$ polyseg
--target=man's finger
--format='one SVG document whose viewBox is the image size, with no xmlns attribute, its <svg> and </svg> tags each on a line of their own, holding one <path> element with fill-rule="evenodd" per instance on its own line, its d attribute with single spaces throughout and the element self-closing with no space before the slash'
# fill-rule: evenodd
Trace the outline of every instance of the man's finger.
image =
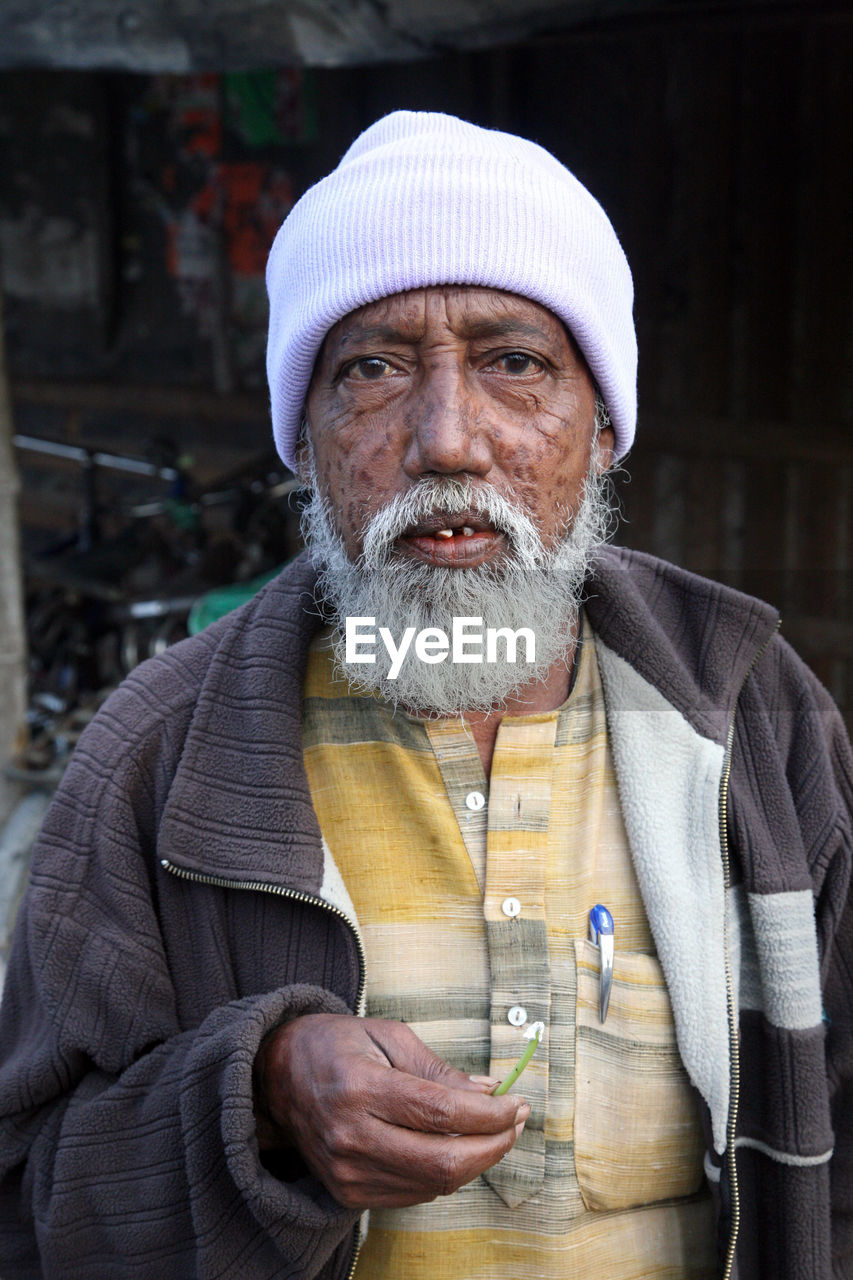
<svg viewBox="0 0 853 1280">
<path fill-rule="evenodd" d="M 389 1124 L 428 1134 L 494 1135 L 509 1130 L 529 1116 L 529 1108 L 524 1099 L 511 1095 L 496 1098 L 485 1092 L 455 1088 L 397 1070 L 379 1070 L 376 1093 L 370 1101 L 370 1111 L 373 1116 Z"/>
<path fill-rule="evenodd" d="M 314 1153 L 324 1181 L 336 1199 L 349 1208 L 396 1207 L 423 1202 L 452 1193 L 497 1163 L 511 1149 L 523 1126 L 521 1121 L 518 1126 L 496 1135 L 451 1136 L 421 1133 L 378 1123 L 372 1135 L 369 1154 L 352 1152 L 345 1143 L 339 1149 L 333 1138 L 322 1153 Z"/>
<path fill-rule="evenodd" d="M 484 1092 L 486 1076 L 476 1079 L 452 1066 L 428 1047 L 406 1024 L 376 1019 L 365 1019 L 363 1025 L 370 1039 L 394 1067 L 426 1080 L 430 1080 L 470 1092 Z"/>
</svg>

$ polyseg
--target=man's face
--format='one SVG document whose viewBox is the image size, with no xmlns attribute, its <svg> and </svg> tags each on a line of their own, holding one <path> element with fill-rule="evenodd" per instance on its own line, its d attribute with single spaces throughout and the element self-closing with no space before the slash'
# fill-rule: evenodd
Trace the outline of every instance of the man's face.
<svg viewBox="0 0 853 1280">
<path fill-rule="evenodd" d="M 338 623 L 335 657 L 354 690 L 377 693 L 418 713 L 451 715 L 490 710 L 531 682 L 541 680 L 572 651 L 580 599 L 591 556 L 605 534 L 610 509 L 600 474 L 612 458 L 612 430 L 605 427 L 595 448 L 595 397 L 590 377 L 562 325 L 546 308 L 491 288 L 449 287 L 415 290 L 363 308 L 342 320 L 327 336 L 306 401 L 310 431 L 300 464 L 314 491 L 302 517 L 306 542 L 319 569 L 318 590 Z M 449 635 L 455 618 L 480 619 L 487 629 L 527 629 L 535 638 L 535 654 L 522 666 L 507 652 L 484 663 L 421 661 L 410 651 L 394 675 L 386 654 L 368 666 L 348 656 L 341 636 L 346 619 L 371 617 L 394 637 L 437 629 Z"/>
<path fill-rule="evenodd" d="M 576 510 L 589 468 L 594 437 L 594 385 L 562 323 L 545 307 L 511 293 L 470 286 L 442 286 L 401 293 L 364 306 L 341 320 L 327 335 L 309 388 L 307 408 L 318 485 L 334 514 L 340 536 L 351 560 L 361 554 L 364 529 L 378 511 L 426 477 L 450 477 L 485 484 L 526 511 L 548 550 L 566 533 L 567 512 Z M 396 543 L 396 555 L 436 567 L 469 568 L 500 561 L 506 550 L 506 535 L 492 528 L 481 516 L 467 520 L 463 511 L 444 522 L 439 512 L 407 529 Z M 605 468 L 612 458 L 613 432 L 607 426 L 599 437 L 600 463 Z"/>
</svg>

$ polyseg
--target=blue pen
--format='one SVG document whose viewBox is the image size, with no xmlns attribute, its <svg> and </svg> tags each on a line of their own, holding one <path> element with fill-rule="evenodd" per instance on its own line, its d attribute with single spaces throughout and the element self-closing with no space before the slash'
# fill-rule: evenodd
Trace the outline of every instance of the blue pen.
<svg viewBox="0 0 853 1280">
<path fill-rule="evenodd" d="M 607 908 L 597 903 L 589 912 L 589 940 L 600 949 L 600 1022 L 605 1023 L 608 1010 L 612 984 L 614 957 L 614 924 L 612 915 Z"/>
</svg>

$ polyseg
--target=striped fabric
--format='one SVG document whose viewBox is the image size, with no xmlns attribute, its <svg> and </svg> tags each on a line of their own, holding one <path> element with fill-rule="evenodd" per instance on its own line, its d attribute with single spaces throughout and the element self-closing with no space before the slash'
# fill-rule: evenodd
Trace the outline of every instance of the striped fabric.
<svg viewBox="0 0 853 1280">
<path fill-rule="evenodd" d="M 504 1076 L 523 1049 L 522 1031 L 508 1017 L 518 1007 L 547 1026 L 542 1045 L 517 1089 L 531 1102 L 532 1114 L 517 1145 L 500 1164 L 450 1198 L 397 1211 L 374 1211 L 356 1274 L 362 1280 L 491 1280 L 598 1276 L 703 1280 L 715 1274 L 711 1201 L 703 1180 L 699 1111 L 678 1054 L 669 1001 L 635 877 L 616 793 L 594 642 L 583 645 L 573 692 L 561 709 L 502 721 L 488 781 L 475 745 L 458 720 L 425 721 L 391 709 L 377 698 L 354 697 L 334 674 L 328 633 L 312 645 L 304 689 L 305 761 L 315 810 L 359 915 L 367 956 L 369 1015 L 402 1019 L 438 1053 L 465 1072 Z M 607 1023 L 598 1022 L 598 952 L 586 939 L 588 909 L 601 900 L 617 922 L 614 985 Z M 505 906 L 514 897 L 521 913 L 508 916 Z"/>
</svg>

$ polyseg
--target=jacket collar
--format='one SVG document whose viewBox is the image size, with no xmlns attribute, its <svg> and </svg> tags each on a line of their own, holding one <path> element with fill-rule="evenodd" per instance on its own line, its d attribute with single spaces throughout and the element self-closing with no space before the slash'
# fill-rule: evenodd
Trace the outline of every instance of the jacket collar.
<svg viewBox="0 0 853 1280">
<path fill-rule="evenodd" d="M 695 575 L 649 555 L 608 546 L 600 551 L 589 583 L 586 607 L 593 628 L 602 641 L 670 702 L 698 733 L 724 746 L 739 692 L 754 660 L 778 628 L 778 614 L 770 605 L 713 581 Z"/>
</svg>

